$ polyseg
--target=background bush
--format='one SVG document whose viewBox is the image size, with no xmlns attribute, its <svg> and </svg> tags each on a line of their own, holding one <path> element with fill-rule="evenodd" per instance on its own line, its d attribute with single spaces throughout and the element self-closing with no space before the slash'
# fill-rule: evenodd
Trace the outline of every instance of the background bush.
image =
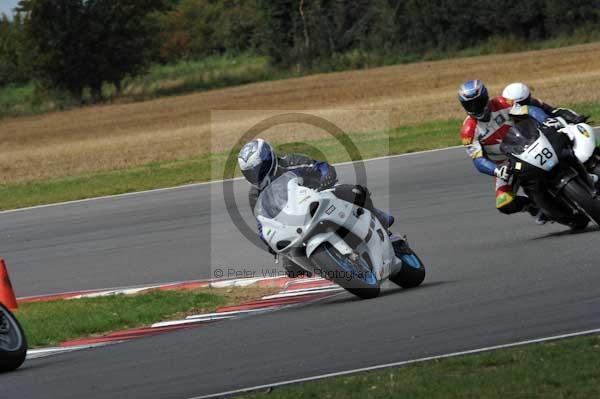
<svg viewBox="0 0 600 399">
<path fill-rule="evenodd" d="M 21 0 L 13 18 L 0 17 L 0 87 L 28 86 L 47 99 L 47 93 L 59 93 L 65 104 L 111 100 L 120 96 L 123 83 L 134 85 L 128 90 L 137 98 L 145 98 L 150 90 L 167 94 L 189 89 L 202 89 L 302 73 L 368 67 L 415 60 L 441 58 L 446 55 L 517 51 L 535 47 L 534 43 L 567 37 L 588 41 L 598 39 L 600 14 L 599 0 L 531 0 L 527 1 L 467 0 Z M 152 77 L 157 75 L 161 65 L 173 65 L 162 68 L 170 73 L 170 82 L 156 83 Z M 225 60 L 223 73 L 212 67 L 220 57 Z M 250 62 L 247 68 L 235 64 L 236 59 Z M 196 73 L 187 70 L 198 67 Z"/>
</svg>

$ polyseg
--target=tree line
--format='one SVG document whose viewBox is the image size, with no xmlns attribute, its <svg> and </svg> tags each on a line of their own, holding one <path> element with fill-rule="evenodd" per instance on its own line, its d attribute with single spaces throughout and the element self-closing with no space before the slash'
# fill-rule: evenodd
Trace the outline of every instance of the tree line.
<svg viewBox="0 0 600 399">
<path fill-rule="evenodd" d="M 104 82 L 114 84 L 118 91 L 124 77 L 141 73 L 152 63 L 170 63 L 185 59 L 198 59 L 217 54 L 254 54 L 267 56 L 273 66 L 308 68 L 345 53 L 355 51 L 378 54 L 422 54 L 432 51 L 453 51 L 477 45 L 495 37 L 506 36 L 525 41 L 538 41 L 570 33 L 583 27 L 595 30 L 600 19 L 600 0 L 531 0 L 527 1 L 467 0 L 20 0 L 13 18 L 0 17 L 0 86 L 33 81 L 41 88 L 64 90 L 79 98 L 86 87 L 97 100 Z"/>
</svg>

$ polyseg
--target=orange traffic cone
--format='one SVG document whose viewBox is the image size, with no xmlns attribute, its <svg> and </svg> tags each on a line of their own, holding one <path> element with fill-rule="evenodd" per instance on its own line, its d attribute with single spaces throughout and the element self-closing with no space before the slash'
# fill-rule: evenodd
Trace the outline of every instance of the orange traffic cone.
<svg viewBox="0 0 600 399">
<path fill-rule="evenodd" d="M 0 302 L 10 310 L 16 310 L 18 306 L 14 292 L 10 281 L 4 260 L 0 258 Z"/>
</svg>

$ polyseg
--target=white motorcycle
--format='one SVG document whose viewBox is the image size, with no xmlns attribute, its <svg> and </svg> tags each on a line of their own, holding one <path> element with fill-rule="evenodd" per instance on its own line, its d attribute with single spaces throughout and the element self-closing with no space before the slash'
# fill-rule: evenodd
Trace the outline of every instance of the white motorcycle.
<svg viewBox="0 0 600 399">
<path fill-rule="evenodd" d="M 271 183 L 259 196 L 255 209 L 256 218 L 262 225 L 264 239 L 273 251 L 288 258 L 292 262 L 308 272 L 335 282 L 353 294 L 364 299 L 378 297 L 381 283 L 387 279 L 405 288 L 415 287 L 421 284 L 425 277 L 425 268 L 418 256 L 410 248 L 405 240 L 395 235 L 390 236 L 380 222 L 369 210 L 335 197 L 333 189 L 318 191 L 302 186 L 302 178 L 291 172 L 287 172 Z"/>
</svg>

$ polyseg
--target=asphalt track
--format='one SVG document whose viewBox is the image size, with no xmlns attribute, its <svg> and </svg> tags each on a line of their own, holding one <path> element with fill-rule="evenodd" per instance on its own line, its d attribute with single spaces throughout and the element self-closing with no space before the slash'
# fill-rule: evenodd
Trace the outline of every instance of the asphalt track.
<svg viewBox="0 0 600 399">
<path fill-rule="evenodd" d="M 363 302 L 346 293 L 308 306 L 226 322 L 107 347 L 28 361 L 19 371 L 0 376 L 1 397 L 14 398 L 184 398 L 327 373 L 596 328 L 600 326 L 600 302 L 599 233 L 595 227 L 579 234 L 566 234 L 565 228 L 556 225 L 536 226 L 527 215 L 502 216 L 495 211 L 492 180 L 477 174 L 461 148 L 367 162 L 368 182 L 378 204 L 388 203 L 398 221 L 397 230 L 406 234 L 429 268 L 426 282 L 418 289 L 387 288 L 380 298 Z M 268 257 L 237 234 L 220 199 L 220 183 L 2 214 L 3 256 L 7 259 L 18 295 L 194 278 L 219 266 L 252 270 L 271 267 Z M 344 166 L 341 174 L 351 176 L 351 168 Z M 244 193 L 246 188 L 236 184 L 236 192 Z"/>
</svg>

